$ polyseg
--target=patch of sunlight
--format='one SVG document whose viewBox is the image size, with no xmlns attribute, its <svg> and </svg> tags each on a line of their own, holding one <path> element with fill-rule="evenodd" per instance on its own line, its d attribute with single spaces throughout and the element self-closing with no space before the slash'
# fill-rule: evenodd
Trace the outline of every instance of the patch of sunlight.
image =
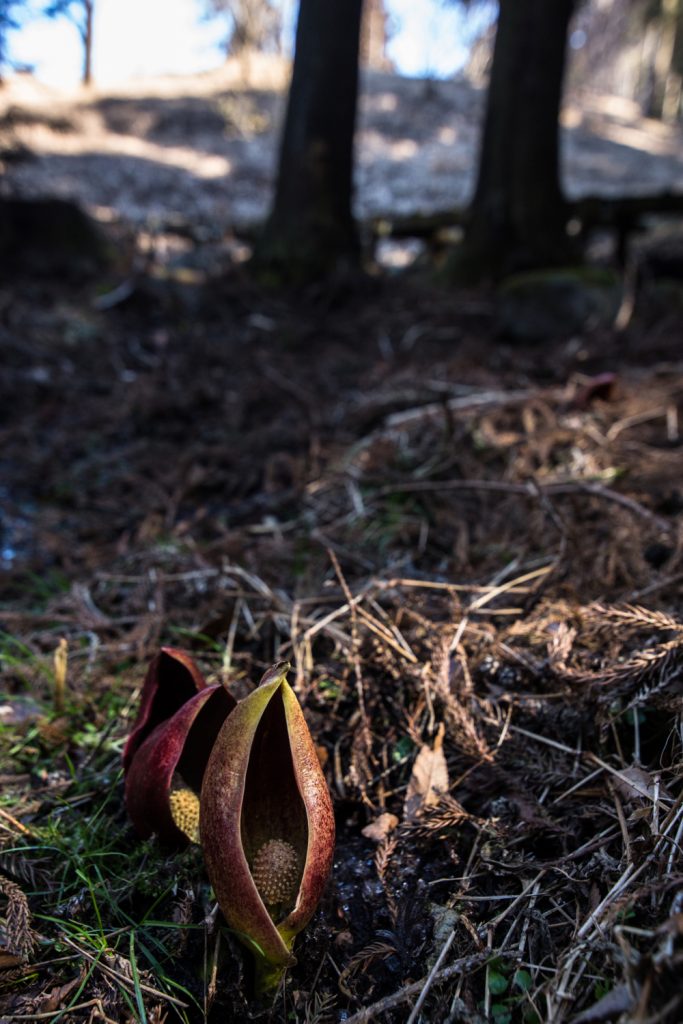
<svg viewBox="0 0 683 1024">
<path fill-rule="evenodd" d="M 376 111 L 389 112 L 395 111 L 398 106 L 398 98 L 395 93 L 387 92 L 369 98 L 370 100 L 369 106 Z"/>
<path fill-rule="evenodd" d="M 402 139 L 390 145 L 390 157 L 395 160 L 399 161 L 403 161 L 411 159 L 418 153 L 418 145 L 416 141 L 412 139 Z"/>
<path fill-rule="evenodd" d="M 424 242 L 412 239 L 401 240 L 387 239 L 378 241 L 375 256 L 377 262 L 380 266 L 390 269 L 403 269 L 412 265 L 425 249 Z"/>
<path fill-rule="evenodd" d="M 618 124 L 601 124 L 593 126 L 594 132 L 609 141 L 654 155 L 663 156 L 674 155 L 678 148 L 671 134 L 667 133 L 667 137 L 653 132 L 648 125 L 648 129 Z"/>
<path fill-rule="evenodd" d="M 59 135 L 40 126 L 25 133 L 39 143 L 41 155 L 76 156 L 99 154 L 114 156 L 126 156 L 184 170 L 203 180 L 217 179 L 232 174 L 233 162 L 224 155 L 208 153 L 190 146 L 173 146 L 157 144 L 147 139 L 126 135 L 101 135 L 96 139 L 83 135 Z"/>
<path fill-rule="evenodd" d="M 567 106 L 561 111 L 560 122 L 563 128 L 574 129 L 580 127 L 583 121 L 584 114 L 581 108 L 576 106 Z"/>
<path fill-rule="evenodd" d="M 112 224 L 117 222 L 119 215 L 115 208 L 111 206 L 96 204 L 89 205 L 89 213 L 99 222 L 105 224 Z"/>
<path fill-rule="evenodd" d="M 105 144 L 102 151 L 131 156 L 168 166 L 181 168 L 204 180 L 214 179 L 229 175 L 232 170 L 232 161 L 221 155 L 204 153 L 190 146 L 167 146 L 154 143 L 148 140 L 125 136 L 119 136 L 110 144 Z"/>
<path fill-rule="evenodd" d="M 438 140 L 440 144 L 451 145 L 455 143 L 457 138 L 457 132 L 455 128 L 451 126 L 443 126 L 438 133 Z"/>
<path fill-rule="evenodd" d="M 584 105 L 572 103 L 565 106 L 561 115 L 561 126 L 567 129 L 581 128 L 604 140 L 656 155 L 675 155 L 680 145 L 676 130 L 664 122 L 642 116 L 634 103 L 618 97 L 590 97 Z M 631 123 L 625 123 L 628 117 Z"/>
</svg>

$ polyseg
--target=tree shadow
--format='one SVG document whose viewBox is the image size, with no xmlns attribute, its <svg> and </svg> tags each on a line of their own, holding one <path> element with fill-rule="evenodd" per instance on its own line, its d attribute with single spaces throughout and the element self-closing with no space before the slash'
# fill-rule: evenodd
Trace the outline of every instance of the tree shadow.
<svg viewBox="0 0 683 1024">
<path fill-rule="evenodd" d="M 278 132 L 285 96 L 276 89 L 217 89 L 204 95 L 104 96 L 87 103 L 52 105 L 46 100 L 7 111 L 19 158 L 4 168 L 3 189 L 7 194 L 52 195 L 75 199 L 92 209 L 105 209 L 137 224 L 166 217 L 183 217 L 214 231 L 251 225 L 265 216 L 271 199 L 277 160 Z M 359 218 L 427 213 L 463 205 L 469 200 L 474 186 L 485 92 L 463 80 L 417 81 L 375 72 L 363 74 L 356 143 L 355 212 Z M 563 177 L 569 196 L 647 193 L 683 187 L 683 145 L 680 134 L 637 117 L 635 112 L 585 109 L 581 117 L 570 119 L 563 129 Z"/>
<path fill-rule="evenodd" d="M 272 131 L 283 102 L 281 94 L 271 90 L 244 89 L 219 91 L 210 96 L 140 97 L 103 97 L 91 106 L 101 117 L 105 128 L 110 132 L 123 135 L 133 135 L 161 144 L 175 145 L 181 143 L 206 148 L 210 140 L 219 151 L 226 140 L 246 139 Z"/>
</svg>

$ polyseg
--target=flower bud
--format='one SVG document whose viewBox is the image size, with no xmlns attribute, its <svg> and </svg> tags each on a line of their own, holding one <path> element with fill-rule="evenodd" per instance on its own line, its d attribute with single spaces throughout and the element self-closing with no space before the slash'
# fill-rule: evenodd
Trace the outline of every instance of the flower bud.
<svg viewBox="0 0 683 1024">
<path fill-rule="evenodd" d="M 161 723 L 168 719 L 194 695 L 208 686 L 194 660 L 185 652 L 174 647 L 163 647 L 150 664 L 143 684 L 137 718 L 126 743 L 123 754 L 124 773 L 128 771 L 135 753 L 150 733 Z"/>
<path fill-rule="evenodd" d="M 151 664 L 143 687 L 140 713 L 124 750 L 125 796 L 128 813 L 137 832 L 143 839 L 155 833 L 163 843 L 180 847 L 191 841 L 198 842 L 199 794 L 205 769 L 213 744 L 226 718 L 235 706 L 235 699 L 220 685 L 208 686 L 190 656 L 171 648 L 164 648 Z"/>
<path fill-rule="evenodd" d="M 262 988 L 276 983 L 285 966 L 294 962 L 291 952 L 294 939 L 310 919 L 321 896 L 332 862 L 334 842 L 334 821 L 330 797 L 310 733 L 296 697 L 286 680 L 287 664 L 279 664 L 267 672 L 258 688 L 238 704 L 219 732 L 204 775 L 200 804 L 200 830 L 207 871 L 223 915 L 242 941 L 256 953 Z"/>
</svg>

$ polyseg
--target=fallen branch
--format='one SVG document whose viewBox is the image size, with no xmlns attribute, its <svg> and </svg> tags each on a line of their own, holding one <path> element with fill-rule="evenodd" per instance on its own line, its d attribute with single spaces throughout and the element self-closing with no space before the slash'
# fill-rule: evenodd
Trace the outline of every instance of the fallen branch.
<svg viewBox="0 0 683 1024">
<path fill-rule="evenodd" d="M 578 495 L 585 494 L 617 504 L 634 515 L 644 519 L 657 529 L 670 534 L 674 529 L 674 525 L 649 510 L 635 500 L 600 484 L 589 481 L 572 481 L 551 483 L 544 485 L 532 485 L 528 483 L 515 483 L 502 481 L 469 479 L 465 480 L 421 481 L 402 484 L 398 483 L 382 486 L 376 493 L 379 498 L 395 493 L 419 493 L 457 490 L 464 491 L 485 491 L 534 497 L 539 494 L 552 495 Z"/>
</svg>

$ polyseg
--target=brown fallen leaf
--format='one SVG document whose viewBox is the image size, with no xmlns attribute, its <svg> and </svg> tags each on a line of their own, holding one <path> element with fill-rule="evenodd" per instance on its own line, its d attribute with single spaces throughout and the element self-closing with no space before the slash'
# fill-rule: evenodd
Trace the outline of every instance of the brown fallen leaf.
<svg viewBox="0 0 683 1024">
<path fill-rule="evenodd" d="M 403 809 L 404 819 L 408 822 L 413 822 L 425 808 L 436 805 L 442 795 L 448 791 L 449 783 L 447 764 L 442 747 L 445 728 L 441 722 L 432 748 L 426 744 L 422 746 L 416 758 L 408 785 Z"/>
<path fill-rule="evenodd" d="M 642 800 L 654 801 L 658 791 L 654 777 L 649 771 L 637 765 L 633 765 L 620 770 L 619 775 L 613 778 L 614 785 L 622 798 L 628 802 L 642 802 Z M 660 785 L 659 790 L 660 797 L 669 797 L 666 789 Z"/>
<path fill-rule="evenodd" d="M 63 985 L 54 988 L 44 994 L 41 998 L 36 1011 L 42 1014 L 54 1012 L 62 1008 L 62 1004 L 81 982 L 83 978 L 82 973 L 70 981 Z"/>
<path fill-rule="evenodd" d="M 379 843 L 384 841 L 391 831 L 399 824 L 399 820 L 397 816 L 388 812 L 381 814 L 372 822 L 362 829 L 362 834 L 368 838 Z"/>
<path fill-rule="evenodd" d="M 23 956 L 11 953 L 1 947 L 0 948 L 0 971 L 8 970 L 19 966 L 25 963 L 25 957 Z"/>
</svg>

